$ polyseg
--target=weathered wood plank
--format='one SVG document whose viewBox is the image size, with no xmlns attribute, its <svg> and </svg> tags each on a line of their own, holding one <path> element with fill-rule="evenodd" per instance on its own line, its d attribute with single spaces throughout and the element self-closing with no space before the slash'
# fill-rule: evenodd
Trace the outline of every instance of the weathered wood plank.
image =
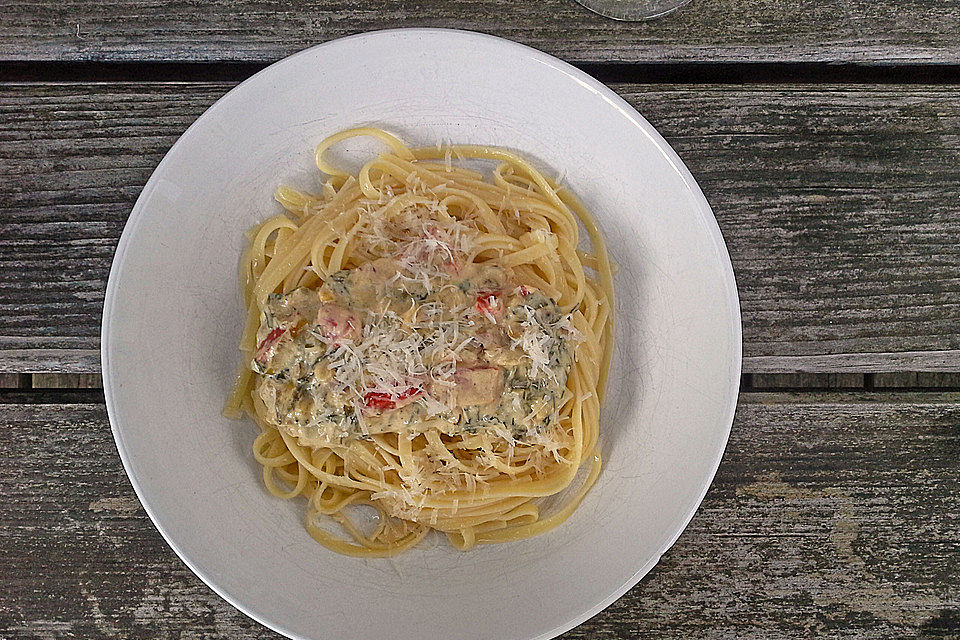
<svg viewBox="0 0 960 640">
<path fill-rule="evenodd" d="M 9 372 L 23 372 L 27 374 L 49 372 L 73 374 L 86 373 L 95 373 L 100 371 L 100 352 L 91 342 L 98 343 L 97 338 L 81 337 L 90 347 L 83 349 L 59 348 L 35 349 L 7 349 L 2 346 L 5 342 L 3 336 L 0 336 L 0 371 Z M 0 313 L 6 314 L 7 318 L 19 313 L 16 309 L 3 308 L 2 284 L 0 284 Z M 25 342 L 24 335 L 14 335 L 6 344 L 19 344 Z M 99 286 L 101 293 L 105 286 L 106 273 L 109 269 L 109 260 L 104 268 L 103 282 Z M 69 343 L 70 337 L 61 337 L 62 343 Z M 55 333 L 62 333 L 58 328 Z M 0 254 L 0 262 L 4 258 Z M 96 335 L 95 331 L 90 334 Z"/>
<path fill-rule="evenodd" d="M 891 388 L 945 388 L 960 389 L 960 374 L 954 373 L 905 372 L 907 373 L 883 373 L 874 375 L 874 385 L 876 389 Z"/>
<path fill-rule="evenodd" d="M 760 373 L 811 373 L 824 372 L 847 373 L 878 373 L 904 371 L 949 373 L 957 371 L 960 360 L 960 350 L 934 350 L 920 351 L 875 352 L 857 353 L 843 352 L 819 355 L 747 355 L 744 359 L 744 370 Z"/>
<path fill-rule="evenodd" d="M 54 374 L 33 374 L 31 378 L 31 386 L 35 389 L 97 389 L 102 387 L 102 381 L 100 376 L 96 374 L 82 374 L 56 373 Z"/>
<path fill-rule="evenodd" d="M 3 374 L 0 374 L 0 389 L 18 389 L 23 387 L 24 380 L 22 375 L 13 373 L 7 373 Z"/>
<path fill-rule="evenodd" d="M 783 389 L 863 389 L 865 385 L 864 374 L 854 373 L 781 373 L 767 374 L 757 373 L 752 376 L 751 383 L 751 388 L 776 390 Z"/>
<path fill-rule="evenodd" d="M 616 89 L 652 121 L 687 162 L 714 207 L 732 255 L 742 298 L 747 373 L 845 373 L 960 370 L 960 247 L 955 239 L 960 236 L 960 88 L 927 86 L 617 85 Z M 215 84 L 116 84 L 0 85 L 0 114 L 8 125 L 0 134 L 0 317 L 0 372 L 96 372 L 102 292 L 115 244 L 134 199 L 159 159 L 190 122 L 230 86 Z"/>
<path fill-rule="evenodd" d="M 958 637 L 960 629 L 960 511 L 957 472 L 960 461 L 960 393 L 943 394 L 744 394 L 723 464 L 704 503 L 685 533 L 646 580 L 601 614 L 565 636 L 570 639 L 661 638 Z M 4 405 L 0 433 L 0 565 L 6 585 L 0 592 L 0 631 L 5 638 L 128 637 L 175 638 L 189 637 L 276 638 L 221 601 L 182 565 L 149 522 L 125 479 L 101 405 Z"/>
<path fill-rule="evenodd" d="M 630 61 L 793 62 L 797 61 L 892 62 L 959 62 L 960 56 L 955 34 L 960 30 L 960 5 L 936 0 L 813 1 L 757 0 L 747 3 L 730 0 L 699 0 L 671 16 L 646 23 L 617 22 L 597 16 L 571 0 L 546 0 L 523 4 L 506 0 L 429 0 L 417 3 L 389 0 L 349 3 L 321 0 L 292 3 L 269 0 L 224 1 L 94 0 L 38 1 L 10 0 L 0 14 L 0 60 L 136 60 L 271 61 L 311 45 L 345 35 L 383 28 L 426 26 L 471 29 L 507 37 L 573 61 Z"/>
</svg>

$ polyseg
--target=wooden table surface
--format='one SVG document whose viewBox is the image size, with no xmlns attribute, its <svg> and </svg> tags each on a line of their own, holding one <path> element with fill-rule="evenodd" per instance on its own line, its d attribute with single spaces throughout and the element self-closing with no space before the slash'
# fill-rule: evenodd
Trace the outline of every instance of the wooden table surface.
<svg viewBox="0 0 960 640">
<path fill-rule="evenodd" d="M 676 14 L 648 23 L 617 22 L 592 14 L 571 0 L 371 0 L 364 2 L 245 0 L 0 0 L 0 572 L 0 638 L 278 638 L 216 597 L 165 545 L 141 508 L 119 464 L 99 389 L 99 321 L 107 273 L 124 222 L 147 177 L 181 132 L 212 102 L 252 72 L 301 48 L 351 33 L 390 27 L 433 26 L 475 29 L 527 43 L 580 66 L 610 85 L 652 122 L 687 163 L 713 206 L 732 256 L 743 306 L 745 374 L 733 433 L 715 482 L 690 526 L 647 579 L 609 608 L 564 638 L 960 638 L 960 4 L 954 0 L 696 0 Z"/>
</svg>

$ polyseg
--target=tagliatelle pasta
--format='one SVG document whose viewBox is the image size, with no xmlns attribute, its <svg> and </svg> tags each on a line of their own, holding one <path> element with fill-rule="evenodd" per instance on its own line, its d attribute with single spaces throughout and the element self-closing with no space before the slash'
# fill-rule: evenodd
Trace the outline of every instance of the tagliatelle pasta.
<svg viewBox="0 0 960 640">
<path fill-rule="evenodd" d="M 389 556 L 413 547 L 432 530 L 443 532 L 458 549 L 531 537 L 556 527 L 573 513 L 600 473 L 599 417 L 612 343 L 613 290 L 611 269 L 602 238 L 591 216 L 573 195 L 514 153 L 494 147 L 461 145 L 411 148 L 382 129 L 356 128 L 327 137 L 316 150 L 317 166 L 329 178 L 315 195 L 281 186 L 275 196 L 287 211 L 251 229 L 239 272 L 248 319 L 240 343 L 244 364 L 226 408 L 227 415 L 249 414 L 262 429 L 253 446 L 269 492 L 286 499 L 302 496 L 308 501 L 306 527 L 316 540 L 337 552 L 359 556 Z M 353 136 L 373 136 L 389 148 L 352 175 L 328 163 L 325 151 Z M 371 531 L 350 515 L 354 505 L 373 506 L 380 516 Z M 564 503 L 542 515 L 542 499 L 567 490 Z M 462 165 L 492 160 L 492 177 Z M 579 249 L 581 226 L 589 235 L 590 250 Z M 330 529 L 327 522 L 339 523 L 343 536 Z"/>
</svg>

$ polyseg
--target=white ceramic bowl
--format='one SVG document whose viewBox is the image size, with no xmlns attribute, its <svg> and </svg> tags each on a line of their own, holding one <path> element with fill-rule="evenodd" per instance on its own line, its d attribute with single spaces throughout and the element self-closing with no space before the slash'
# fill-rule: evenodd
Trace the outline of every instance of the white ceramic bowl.
<svg viewBox="0 0 960 640">
<path fill-rule="evenodd" d="M 701 501 L 719 464 L 734 414 L 740 372 L 741 344 L 738 299 L 728 254 L 708 203 L 680 159 L 644 119 L 604 85 L 553 57 L 504 40 L 469 32 L 421 29 L 377 32 L 330 42 L 278 62 L 229 92 L 188 129 L 159 165 L 142 192 L 121 237 L 107 288 L 102 331 L 102 363 L 107 405 L 120 456 L 143 506 L 168 543 L 197 575 L 234 606 L 269 627 L 294 638 L 370 640 L 440 638 L 513 640 L 552 637 L 591 617 L 639 581 L 679 536 Z M 226 420 L 219 414 L 237 365 L 236 343 L 242 324 L 236 270 L 246 227 L 280 210 L 271 197 L 277 183 L 316 184 L 313 148 L 327 134 L 362 123 L 375 123 L 419 145 L 446 141 L 493 144 L 516 149 L 563 178 L 596 214 L 617 265 L 617 333 L 609 393 L 601 419 L 601 440 L 606 466 L 597 485 L 568 523 L 540 538 L 460 552 L 437 543 L 390 560 L 360 560 L 328 552 L 309 537 L 302 526 L 303 502 L 282 502 L 264 491 L 250 448 L 257 429 L 252 423 Z"/>
</svg>

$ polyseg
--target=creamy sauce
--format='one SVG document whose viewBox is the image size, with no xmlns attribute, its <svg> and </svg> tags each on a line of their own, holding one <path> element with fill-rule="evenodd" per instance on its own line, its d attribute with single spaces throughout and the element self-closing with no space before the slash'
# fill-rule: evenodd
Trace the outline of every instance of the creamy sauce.
<svg viewBox="0 0 960 640">
<path fill-rule="evenodd" d="M 379 433 L 394 432 L 412 436 L 432 428 L 448 435 L 485 432 L 510 440 L 530 443 L 557 421 L 577 333 L 554 300 L 536 290 L 518 285 L 512 271 L 489 264 L 462 264 L 455 254 L 437 244 L 432 252 L 406 252 L 395 258 L 380 258 L 360 267 L 331 274 L 319 291 L 305 288 L 270 296 L 262 316 L 253 368 L 258 375 L 257 391 L 278 427 L 307 446 L 338 444 Z"/>
</svg>

